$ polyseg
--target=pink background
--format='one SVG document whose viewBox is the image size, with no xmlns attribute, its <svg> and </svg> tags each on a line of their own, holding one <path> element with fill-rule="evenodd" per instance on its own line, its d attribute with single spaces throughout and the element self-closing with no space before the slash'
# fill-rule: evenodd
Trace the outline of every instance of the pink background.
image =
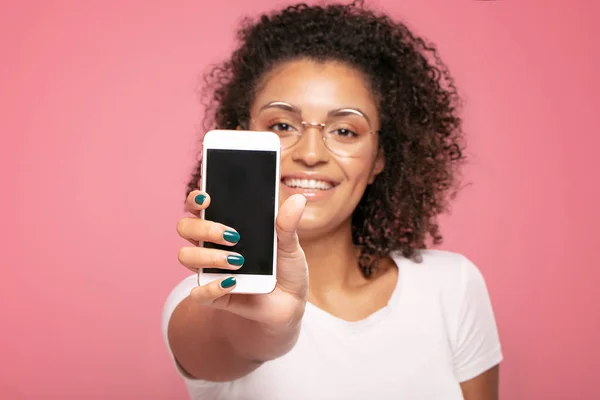
<svg viewBox="0 0 600 400">
<path fill-rule="evenodd" d="M 11 1 L 0 4 L 0 154 L 2 233 L 0 296 L 0 399 L 184 399 L 185 391 L 164 348 L 160 332 L 160 311 L 170 289 L 187 271 L 176 262 L 177 249 L 183 244 L 174 229 L 181 214 L 185 183 L 197 149 L 196 132 L 201 113 L 193 91 L 198 73 L 232 49 L 233 30 L 241 17 L 285 3 L 270 0 L 170 1 Z M 462 191 L 444 225 L 447 240 L 442 247 L 469 255 L 485 274 L 496 312 L 506 359 L 501 370 L 501 390 L 503 399 L 598 399 L 597 371 L 600 367 L 600 289 L 600 243 L 596 230 L 600 220 L 599 169 L 598 50 L 594 37 L 599 38 L 598 7 L 591 1 L 514 1 L 382 0 L 370 3 L 390 12 L 438 44 L 465 98 L 465 127 L 470 136 L 469 185 Z"/>
</svg>

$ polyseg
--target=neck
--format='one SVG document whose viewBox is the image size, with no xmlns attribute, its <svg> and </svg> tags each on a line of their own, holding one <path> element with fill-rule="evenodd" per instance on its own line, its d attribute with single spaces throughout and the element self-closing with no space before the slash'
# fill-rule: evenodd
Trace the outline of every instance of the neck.
<svg viewBox="0 0 600 400">
<path fill-rule="evenodd" d="M 333 232 L 309 238 L 300 238 L 300 243 L 305 253 L 309 270 L 309 283 L 310 291 L 314 293 L 321 293 L 341 290 L 345 287 L 353 286 L 364 280 L 358 266 L 358 251 L 352 242 L 351 227 L 351 221 L 349 220 L 342 224 Z"/>
</svg>

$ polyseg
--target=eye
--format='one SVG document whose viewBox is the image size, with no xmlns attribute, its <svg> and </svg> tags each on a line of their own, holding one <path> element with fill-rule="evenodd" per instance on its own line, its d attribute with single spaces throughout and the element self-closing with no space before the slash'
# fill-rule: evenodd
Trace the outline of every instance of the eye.
<svg viewBox="0 0 600 400">
<path fill-rule="evenodd" d="M 344 138 L 353 138 L 358 136 L 355 132 L 349 129 L 345 128 L 337 128 L 339 129 L 335 129 L 332 133 L 336 135 Z"/>
<path fill-rule="evenodd" d="M 269 129 L 273 131 L 280 132 L 290 132 L 296 130 L 290 124 L 283 122 L 278 122 L 280 123 L 275 123 L 271 125 L 270 125 Z"/>
</svg>

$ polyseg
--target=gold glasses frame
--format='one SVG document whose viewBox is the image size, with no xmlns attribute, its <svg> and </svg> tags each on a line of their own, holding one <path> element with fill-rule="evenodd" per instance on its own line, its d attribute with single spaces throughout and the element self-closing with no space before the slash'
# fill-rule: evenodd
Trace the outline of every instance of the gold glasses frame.
<svg viewBox="0 0 600 400">
<path fill-rule="evenodd" d="M 289 135 L 298 137 L 292 144 L 282 148 L 282 150 L 289 150 L 298 144 L 307 129 L 314 128 L 319 129 L 326 148 L 331 152 L 339 156 L 346 157 L 355 157 L 359 154 L 341 152 L 329 146 L 327 141 L 328 137 L 325 130 L 329 123 L 309 122 L 301 118 L 301 110 L 297 107 L 285 102 L 279 101 L 274 101 L 266 104 L 259 109 L 258 114 L 269 108 L 277 108 L 287 112 L 291 112 L 297 116 L 303 128 Z M 372 130 L 371 123 L 367 115 L 359 109 L 351 108 L 340 108 L 328 112 L 328 118 L 352 114 L 362 117 L 367 123 L 369 130 L 359 134 L 369 136 L 376 134 L 380 134 L 381 130 Z M 257 125 L 257 118 L 249 118 L 246 128 L 250 129 L 251 124 Z"/>
</svg>

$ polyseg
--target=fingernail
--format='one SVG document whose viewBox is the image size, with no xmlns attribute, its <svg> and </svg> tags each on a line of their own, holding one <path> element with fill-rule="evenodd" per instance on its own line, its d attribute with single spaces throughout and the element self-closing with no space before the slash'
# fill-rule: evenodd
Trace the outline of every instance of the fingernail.
<svg viewBox="0 0 600 400">
<path fill-rule="evenodd" d="M 206 198 L 206 196 L 202 194 L 199 194 L 195 196 L 194 200 L 198 205 L 202 205 Z"/>
<path fill-rule="evenodd" d="M 229 277 L 221 282 L 221 287 L 225 289 L 234 286 L 236 283 L 236 278 L 234 277 Z"/>
<path fill-rule="evenodd" d="M 227 257 L 227 261 L 230 265 L 237 266 L 241 266 L 243 265 L 245 260 L 243 256 L 239 255 L 228 255 Z"/>
<path fill-rule="evenodd" d="M 232 243 L 236 243 L 240 240 L 240 236 L 237 232 L 229 230 L 226 230 L 223 234 L 223 238 L 227 241 Z"/>
</svg>

